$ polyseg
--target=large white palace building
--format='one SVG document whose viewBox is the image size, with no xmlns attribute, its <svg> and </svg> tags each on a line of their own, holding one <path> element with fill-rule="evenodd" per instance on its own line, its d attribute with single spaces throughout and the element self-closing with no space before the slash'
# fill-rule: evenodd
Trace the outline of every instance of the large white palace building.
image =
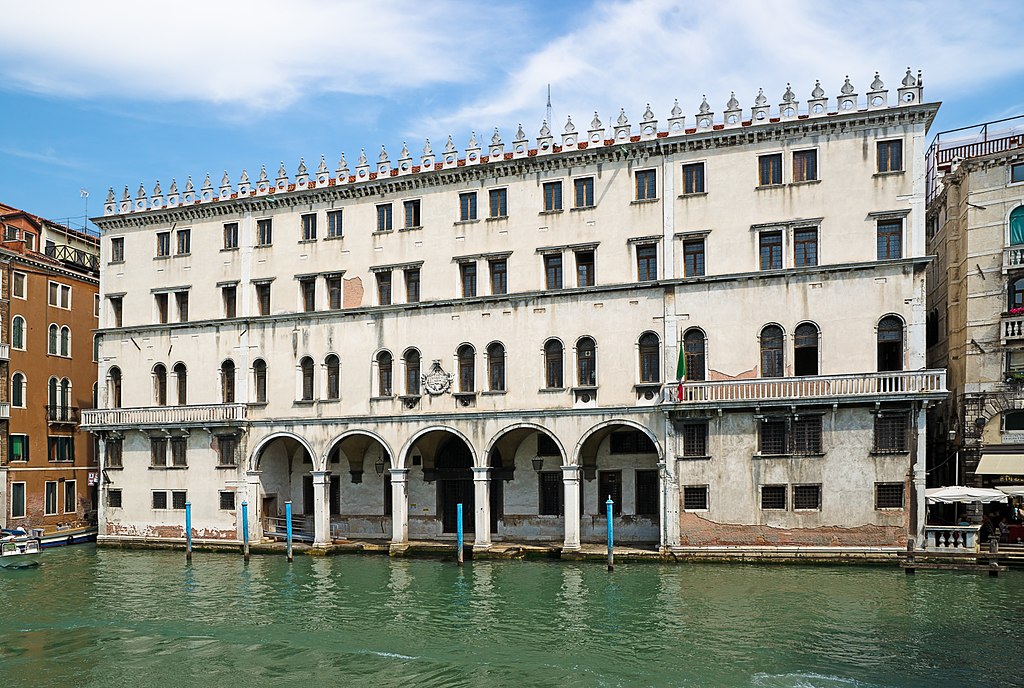
<svg viewBox="0 0 1024 688">
<path fill-rule="evenodd" d="M 252 538 L 274 531 L 290 500 L 298 528 L 320 547 L 342 539 L 382 538 L 401 550 L 409 541 L 454 538 L 456 505 L 463 503 L 476 549 L 497 541 L 555 543 L 570 551 L 605 537 L 605 499 L 613 498 L 617 541 L 656 544 L 666 551 L 713 547 L 896 548 L 923 531 L 925 407 L 946 395 L 944 371 L 925 369 L 924 137 L 939 105 L 922 103 L 922 82 L 908 71 L 894 100 L 877 75 L 863 98 L 847 80 L 833 99 L 818 84 L 803 105 L 788 86 L 777 109 L 761 93 L 747 111 L 732 97 L 719 117 L 705 101 L 691 120 L 676 105 L 663 126 L 648 107 L 636 128 L 622 112 L 610 127 L 596 115 L 584 132 L 569 120 L 558 137 L 545 124 L 532 144 L 521 129 L 508 144 L 497 133 L 482 147 L 474 134 L 461 154 L 450 140 L 440 153 L 380 155 L 299 172 L 203 183 L 108 197 L 102 219 L 100 402 L 84 424 L 102 438 L 101 541 L 182 538 L 186 500 L 198 538 L 240 541 L 242 500 L 248 501 Z M 680 348 L 685 349 L 685 383 L 675 379 Z"/>
</svg>

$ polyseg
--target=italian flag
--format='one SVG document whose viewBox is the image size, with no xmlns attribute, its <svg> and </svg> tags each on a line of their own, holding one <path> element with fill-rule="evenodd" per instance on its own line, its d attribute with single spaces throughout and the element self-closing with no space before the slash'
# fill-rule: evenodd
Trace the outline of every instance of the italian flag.
<svg viewBox="0 0 1024 688">
<path fill-rule="evenodd" d="M 685 349 L 682 343 L 680 343 L 676 374 L 678 382 L 677 396 L 681 401 L 683 390 L 683 385 L 686 375 L 686 370 Z"/>
</svg>

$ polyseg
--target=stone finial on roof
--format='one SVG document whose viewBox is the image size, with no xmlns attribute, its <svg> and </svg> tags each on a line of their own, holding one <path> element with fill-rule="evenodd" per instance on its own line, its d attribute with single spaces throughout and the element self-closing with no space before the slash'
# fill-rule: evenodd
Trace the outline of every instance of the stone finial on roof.
<svg viewBox="0 0 1024 688">
<path fill-rule="evenodd" d="M 674 135 L 677 134 L 681 134 L 685 132 L 685 118 L 681 107 L 679 106 L 678 99 L 675 99 L 668 121 L 669 133 Z"/>
<path fill-rule="evenodd" d="M 854 87 L 851 83 L 848 74 L 840 90 L 840 95 L 837 100 L 838 107 L 839 111 L 855 110 L 857 106 L 857 96 Z"/>
<path fill-rule="evenodd" d="M 179 199 L 179 192 L 177 184 L 175 178 L 172 178 L 172 182 L 169 188 L 167 196 L 167 201 L 169 205 L 174 206 L 178 205 Z"/>
<path fill-rule="evenodd" d="M 317 182 L 318 186 L 325 185 L 329 182 L 330 176 L 329 170 L 326 164 L 325 156 L 321 154 L 321 158 L 316 173 Z"/>
<path fill-rule="evenodd" d="M 248 184 L 249 182 L 249 177 L 246 169 L 243 169 L 240 179 L 240 183 L 244 183 Z"/>
<path fill-rule="evenodd" d="M 457 167 L 457 151 L 453 141 L 452 135 L 449 134 L 444 148 L 442 161 L 443 167 Z"/>
<path fill-rule="evenodd" d="M 135 199 L 134 208 L 137 211 L 145 210 L 147 205 L 146 192 L 143 183 L 140 182 L 140 185 Z"/>
<path fill-rule="evenodd" d="M 641 119 L 640 126 L 641 137 L 647 139 L 656 137 L 657 133 L 657 121 L 651 108 L 649 103 L 648 103 Z"/>
<path fill-rule="evenodd" d="M 380 153 L 378 157 L 377 174 L 382 176 L 390 173 L 390 165 L 389 156 L 384 145 L 382 144 Z"/>
<path fill-rule="evenodd" d="M 914 78 L 908 66 L 906 74 L 898 91 L 898 104 L 903 106 L 921 102 L 923 95 L 923 81 L 921 72 L 919 70 L 917 79 Z"/>
<path fill-rule="evenodd" d="M 649 103 L 647 103 L 645 111 L 642 117 L 642 121 L 653 121 L 655 117 L 653 112 Z"/>
<path fill-rule="evenodd" d="M 495 128 L 494 132 L 491 138 L 491 145 L 497 145 L 502 143 L 500 133 L 498 128 Z"/>
<path fill-rule="evenodd" d="M 551 133 L 551 131 L 546 120 L 542 120 L 542 125 L 539 131 L 540 136 L 544 137 L 545 136 L 549 136 Z"/>
<path fill-rule="evenodd" d="M 189 193 L 194 192 L 194 185 L 192 181 L 191 175 L 188 175 L 186 183 L 184 193 Z"/>
<path fill-rule="evenodd" d="M 517 140 L 526 140 L 526 135 L 524 131 L 521 123 L 519 123 L 515 138 Z"/>
<path fill-rule="evenodd" d="M 444 153 L 455 153 L 456 149 L 451 135 L 449 135 L 444 149 Z"/>
<path fill-rule="evenodd" d="M 697 122 L 697 128 L 700 130 L 707 130 L 713 128 L 713 113 L 705 95 L 702 95 L 702 101 L 698 109 Z"/>
<path fill-rule="evenodd" d="M 164 201 L 161 186 L 159 180 L 156 180 L 150 198 L 150 203 L 151 207 L 158 208 L 162 207 Z"/>
<path fill-rule="evenodd" d="M 104 205 L 104 215 L 111 215 L 117 212 L 116 198 L 112 186 L 108 188 L 108 193 Z"/>
<path fill-rule="evenodd" d="M 488 150 L 489 157 L 494 160 L 504 156 L 504 147 L 499 130 L 495 127 Z"/>
<path fill-rule="evenodd" d="M 824 89 L 820 86 L 820 81 L 816 79 L 815 85 L 811 93 L 811 97 L 808 101 L 808 113 L 812 115 L 818 115 L 825 114 L 827 107 L 827 100 Z"/>
<path fill-rule="evenodd" d="M 628 118 L 624 110 L 624 108 L 620 108 L 620 113 L 617 119 L 617 125 L 621 126 L 628 124 Z"/>
<path fill-rule="evenodd" d="M 335 173 L 336 180 L 340 183 L 344 183 L 348 181 L 350 174 L 350 172 L 344 152 L 341 152 Z"/>
<path fill-rule="evenodd" d="M 780 116 L 785 119 L 792 119 L 797 117 L 799 113 L 799 102 L 791 88 L 791 84 L 787 83 L 787 88 L 783 95 L 779 108 Z"/>
<path fill-rule="evenodd" d="M 365 149 L 361 149 L 360 155 L 357 159 L 357 166 L 367 165 L 367 158 L 365 153 Z"/>
<path fill-rule="evenodd" d="M 735 92 L 730 92 L 730 98 L 726 105 L 724 113 L 724 120 L 726 125 L 731 126 L 738 126 L 742 124 L 742 111 L 738 100 L 735 95 Z"/>
<path fill-rule="evenodd" d="M 567 119 L 561 138 L 562 138 L 562 146 L 563 150 L 570 149 L 568 150 L 576 149 L 578 142 L 577 128 L 572 121 L 571 114 Z"/>
<path fill-rule="evenodd" d="M 616 124 L 613 128 L 613 138 L 617 141 L 622 141 L 629 138 L 631 128 L 626 114 L 624 108 L 620 108 L 620 112 L 616 120 Z"/>
<path fill-rule="evenodd" d="M 276 185 L 278 189 L 283 189 L 287 188 L 288 182 L 288 178 L 286 168 L 282 160 L 279 166 L 276 181 Z"/>
<path fill-rule="evenodd" d="M 140 183 L 136 197 L 138 199 L 146 199 L 146 191 L 142 182 Z"/>
<path fill-rule="evenodd" d="M 325 157 L 326 156 L 322 155 L 317 170 L 317 175 L 321 174 L 328 173 L 328 168 L 326 164 Z"/>
<path fill-rule="evenodd" d="M 412 161 L 411 154 L 405 141 L 403 141 L 403 144 L 398 161 L 398 166 L 399 174 L 408 174 L 412 173 Z"/>
<path fill-rule="evenodd" d="M 824 97 L 825 93 L 823 89 L 820 84 L 820 80 L 816 79 L 814 88 L 811 93 L 812 98 L 816 99 Z"/>
<path fill-rule="evenodd" d="M 473 148 L 477 148 L 479 145 L 477 138 L 474 131 L 472 131 L 471 136 L 468 142 L 468 148 L 472 149 Z"/>
<path fill-rule="evenodd" d="M 702 101 L 699 107 L 698 114 L 704 115 L 707 114 L 711 114 L 711 109 L 706 97 L 706 95 L 702 95 Z"/>
<path fill-rule="evenodd" d="M 670 115 L 673 117 L 678 117 L 682 115 L 682 110 L 679 104 L 678 99 L 674 99 L 674 104 L 671 110 Z"/>
<path fill-rule="evenodd" d="M 881 80 L 878 72 L 876 70 L 874 78 L 867 93 L 868 107 L 872 109 L 876 109 L 888 107 L 888 92 L 885 88 L 883 81 Z"/>
<path fill-rule="evenodd" d="M 112 186 L 108 188 L 108 194 L 105 202 L 112 203 L 116 200 L 114 192 Z"/>
<path fill-rule="evenodd" d="M 388 162 L 389 158 L 388 154 L 386 150 L 386 147 L 382 144 L 380 153 L 378 157 L 378 162 Z"/>
<path fill-rule="evenodd" d="M 726 110 L 731 110 L 738 109 L 740 105 L 735 95 L 735 92 L 730 92 L 730 98 L 726 105 Z"/>
<path fill-rule="evenodd" d="M 307 168 L 304 162 L 304 158 L 300 157 L 300 161 L 299 165 L 297 169 L 297 175 L 307 174 Z"/>
<path fill-rule="evenodd" d="M 793 91 L 792 92 L 791 84 L 787 82 L 787 87 L 784 93 L 783 98 L 783 103 L 793 103 L 797 102 L 796 97 Z"/>
<path fill-rule="evenodd" d="M 537 149 L 539 153 L 549 153 L 553 151 L 553 136 L 546 120 L 544 120 L 539 131 L 539 135 L 537 139 Z"/>
<path fill-rule="evenodd" d="M 182 196 L 182 202 L 188 204 L 194 203 L 195 198 L 195 191 L 191 176 L 189 174 Z"/>
<path fill-rule="evenodd" d="M 250 192 L 250 181 L 246 168 L 241 172 L 238 188 L 238 196 L 248 196 Z"/>
<path fill-rule="evenodd" d="M 769 117 L 769 107 L 767 98 L 763 92 L 763 88 L 759 88 L 758 93 L 754 100 L 754 105 L 752 108 L 752 120 L 755 122 L 761 122 L 766 121 Z"/>
<path fill-rule="evenodd" d="M 130 201 L 131 199 L 129 189 L 130 188 L 126 185 L 123 192 L 121 200 L 124 201 Z"/>
<path fill-rule="evenodd" d="M 840 90 L 843 95 L 850 95 L 854 94 L 854 87 L 851 83 L 848 74 Z"/>
<path fill-rule="evenodd" d="M 304 162 L 304 158 L 300 157 L 300 161 L 295 178 L 296 187 L 301 189 L 307 187 L 309 175 L 308 176 L 307 168 Z"/>
<path fill-rule="evenodd" d="M 598 115 L 598 111 L 594 111 L 594 116 L 590 125 L 592 129 L 602 129 L 603 125 Z"/>
<path fill-rule="evenodd" d="M 434 164 L 434 154 L 430 143 L 429 139 L 425 139 L 425 143 L 421 157 L 421 168 L 425 171 L 433 168 Z"/>
<path fill-rule="evenodd" d="M 212 200 L 213 194 L 213 189 L 212 184 L 209 173 L 206 173 L 205 178 L 203 184 L 201 188 L 201 200 L 206 201 Z"/>
<path fill-rule="evenodd" d="M 481 162 L 481 158 L 480 154 L 481 150 L 475 131 L 471 131 L 471 135 L 466 150 L 466 164 L 478 164 Z"/>
<path fill-rule="evenodd" d="M 403 145 L 400 154 L 400 159 L 410 159 L 410 152 L 407 145 L 407 142 L 403 141 Z"/>
<path fill-rule="evenodd" d="M 588 131 L 588 144 L 590 147 L 603 145 L 605 138 L 605 133 L 604 126 L 596 111 L 595 112 Z"/>
<path fill-rule="evenodd" d="M 514 157 L 526 157 L 528 154 L 528 140 L 522 125 L 523 124 L 519 123 L 513 142 L 513 153 Z"/>
<path fill-rule="evenodd" d="M 131 208 L 131 199 L 129 189 L 127 185 L 126 185 L 123 192 L 120 203 L 118 208 L 119 212 L 124 213 L 130 212 Z"/>
<path fill-rule="evenodd" d="M 876 91 L 884 89 L 884 84 L 880 78 L 880 75 L 878 71 L 876 71 L 872 82 L 869 88 L 873 91 Z"/>
<path fill-rule="evenodd" d="M 573 123 L 570 115 L 567 119 L 567 122 L 562 133 L 567 134 L 573 134 L 577 133 L 577 129 Z"/>
<path fill-rule="evenodd" d="M 367 157 L 365 153 L 365 149 L 361 149 L 360 154 L 357 160 L 356 171 L 356 181 L 366 181 L 369 177 L 369 166 L 367 161 Z"/>
<path fill-rule="evenodd" d="M 904 87 L 912 87 L 917 85 L 916 81 L 912 74 L 911 68 L 908 66 L 905 76 L 901 82 Z"/>
<path fill-rule="evenodd" d="M 152 194 L 155 197 L 162 196 L 162 191 L 161 186 L 159 180 L 156 180 L 155 183 Z"/>
<path fill-rule="evenodd" d="M 754 102 L 756 106 L 761 106 L 767 104 L 767 99 L 763 92 L 763 88 L 759 88 L 759 90 Z"/>
<path fill-rule="evenodd" d="M 177 184 L 175 178 L 172 178 L 172 182 L 169 191 L 170 194 L 177 194 L 179 193 Z"/>
<path fill-rule="evenodd" d="M 221 182 L 221 186 L 230 186 L 230 179 L 227 170 L 224 170 Z"/>
</svg>

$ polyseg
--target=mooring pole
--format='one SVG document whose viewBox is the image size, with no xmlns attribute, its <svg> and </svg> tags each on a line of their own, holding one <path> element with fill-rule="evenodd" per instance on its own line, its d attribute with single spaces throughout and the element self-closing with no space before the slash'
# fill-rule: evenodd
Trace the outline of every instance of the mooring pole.
<svg viewBox="0 0 1024 688">
<path fill-rule="evenodd" d="M 186 562 L 192 562 L 192 536 L 191 513 L 191 503 L 186 501 L 185 508 L 185 519 L 186 541 Z"/>
<path fill-rule="evenodd" d="M 460 502 L 457 506 L 457 559 L 458 565 L 462 566 L 464 562 L 464 545 L 463 522 L 463 506 Z"/>
<path fill-rule="evenodd" d="M 915 553 L 915 542 L 914 538 L 908 538 L 907 545 L 905 572 L 908 576 L 914 574 L 916 570 L 915 565 L 916 558 Z"/>
<path fill-rule="evenodd" d="M 999 573 L 998 546 L 998 529 L 993 529 L 996 531 L 990 536 L 989 543 L 989 577 L 998 577 Z"/>
<path fill-rule="evenodd" d="M 241 505 L 242 513 L 243 545 L 243 556 L 244 562 L 248 563 L 250 558 L 249 532 L 248 529 L 248 505 L 247 501 L 243 501 Z"/>
<path fill-rule="evenodd" d="M 613 510 L 613 501 L 609 495 L 606 504 L 607 528 L 607 561 L 608 571 L 614 571 L 614 554 L 613 550 L 614 546 Z"/>
<path fill-rule="evenodd" d="M 292 505 L 291 501 L 286 501 L 285 505 L 286 515 L 286 554 L 288 563 L 293 561 L 293 539 L 292 516 Z"/>
</svg>

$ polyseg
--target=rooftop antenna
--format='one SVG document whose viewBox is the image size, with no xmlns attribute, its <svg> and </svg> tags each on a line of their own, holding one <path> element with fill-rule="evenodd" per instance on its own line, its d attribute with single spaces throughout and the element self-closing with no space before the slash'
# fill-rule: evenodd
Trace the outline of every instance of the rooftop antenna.
<svg viewBox="0 0 1024 688">
<path fill-rule="evenodd" d="M 85 215 L 83 223 L 83 228 L 86 233 L 88 233 L 88 203 L 89 191 L 85 188 L 80 188 L 80 197 L 84 198 L 85 208 Z"/>
<path fill-rule="evenodd" d="M 549 125 L 553 125 L 552 115 L 551 92 L 550 82 L 547 86 L 546 118 Z"/>
</svg>

